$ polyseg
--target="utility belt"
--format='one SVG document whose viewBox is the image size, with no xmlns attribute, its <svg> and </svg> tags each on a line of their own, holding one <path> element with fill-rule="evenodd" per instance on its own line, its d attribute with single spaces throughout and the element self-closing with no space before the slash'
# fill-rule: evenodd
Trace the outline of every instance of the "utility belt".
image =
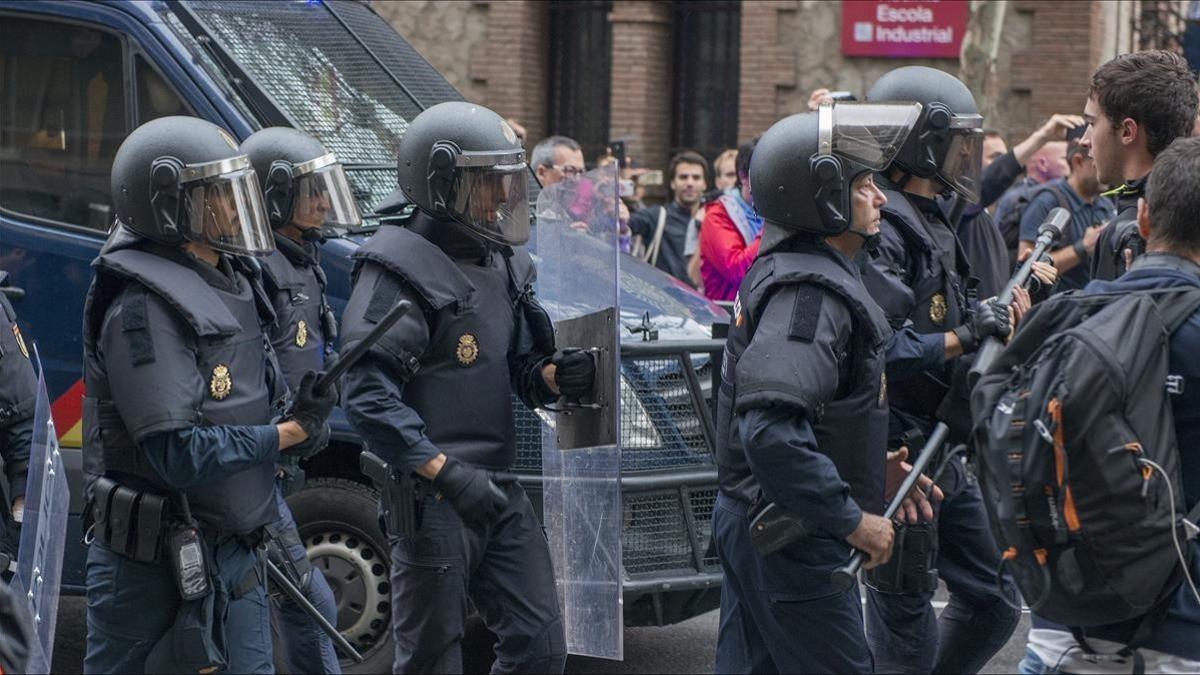
<svg viewBox="0 0 1200 675">
<path fill-rule="evenodd" d="M 210 591 L 208 554 L 224 533 L 210 529 L 202 530 L 192 517 L 183 492 L 177 495 L 181 508 L 176 508 L 169 497 L 127 487 L 110 478 L 101 476 L 92 485 L 92 500 L 89 504 L 86 543 L 98 541 L 117 554 L 138 562 L 153 563 L 168 562 L 174 568 L 182 596 L 186 600 L 202 597 Z M 231 597 L 237 598 L 247 594 L 264 581 L 252 570 L 230 590 Z M 245 546 L 254 550 L 263 542 L 262 530 L 235 536 Z"/>
<path fill-rule="evenodd" d="M 380 502 L 381 516 L 387 536 L 406 537 L 414 536 L 420 528 L 424 497 L 432 491 L 432 484 L 428 481 L 414 476 L 410 473 L 401 472 L 370 451 L 364 450 L 360 455 L 360 469 L 372 482 L 381 495 Z"/>
</svg>

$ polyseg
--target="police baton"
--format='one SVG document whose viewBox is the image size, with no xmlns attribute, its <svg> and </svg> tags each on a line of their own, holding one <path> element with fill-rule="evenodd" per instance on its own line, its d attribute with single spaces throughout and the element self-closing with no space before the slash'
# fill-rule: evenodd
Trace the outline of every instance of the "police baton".
<svg viewBox="0 0 1200 675">
<path fill-rule="evenodd" d="M 401 300 L 394 305 L 365 336 L 351 348 L 339 356 L 332 366 L 320 375 L 314 385 L 314 391 L 319 394 L 323 394 L 340 379 L 345 372 L 368 352 L 398 320 L 411 309 L 412 303 L 407 300 Z"/>
<path fill-rule="evenodd" d="M 335 645 L 356 663 L 363 663 L 364 658 L 318 610 L 305 598 L 303 594 L 271 560 L 264 558 L 268 575 L 281 591 L 314 620 L 331 639 Z"/>
<path fill-rule="evenodd" d="M 1012 303 L 1015 288 L 1026 286 L 1032 273 L 1032 266 L 1061 235 L 1071 216 L 1067 208 L 1057 207 L 1050 211 L 1038 229 L 1038 235 L 1033 250 L 1006 285 L 998 298 L 999 303 L 1006 306 Z M 998 355 L 1003 345 L 1000 339 L 990 335 L 983 343 L 976 355 L 974 364 L 969 372 L 969 381 L 973 384 L 987 370 Z"/>
<path fill-rule="evenodd" d="M 933 430 L 929 439 L 912 465 L 912 467 L 884 512 L 883 517 L 890 521 L 899 509 L 905 498 L 913 488 L 938 450 L 945 441 L 949 430 L 946 424 L 939 422 Z M 853 585 L 864 560 L 864 552 L 856 550 L 846 565 L 834 571 L 831 576 L 831 584 L 839 591 L 846 591 Z"/>
</svg>

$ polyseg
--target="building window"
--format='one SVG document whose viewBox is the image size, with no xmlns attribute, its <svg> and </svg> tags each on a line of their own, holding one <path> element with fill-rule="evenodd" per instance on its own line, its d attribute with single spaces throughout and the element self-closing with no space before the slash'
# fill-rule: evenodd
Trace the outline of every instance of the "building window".
<svg viewBox="0 0 1200 675">
<path fill-rule="evenodd" d="M 549 133 L 571 137 L 581 144 L 585 158 L 589 164 L 602 155 L 609 140 L 609 105 L 610 101 L 612 32 L 609 14 L 612 10 L 612 0 L 556 0 L 550 4 L 548 120 Z"/>
<path fill-rule="evenodd" d="M 676 2 L 673 9 L 674 61 L 674 117 L 672 142 L 676 150 L 688 148 L 696 150 L 711 160 L 725 148 L 736 147 L 739 81 L 740 19 L 740 3 L 735 1 L 711 1 L 707 2 Z"/>
<path fill-rule="evenodd" d="M 126 66 L 123 43 L 116 35 L 69 23 L 3 16 L 0 46 L 0 207 L 31 216 L 104 231 L 111 224 L 110 169 L 117 148 L 129 131 L 126 92 Z"/>
</svg>

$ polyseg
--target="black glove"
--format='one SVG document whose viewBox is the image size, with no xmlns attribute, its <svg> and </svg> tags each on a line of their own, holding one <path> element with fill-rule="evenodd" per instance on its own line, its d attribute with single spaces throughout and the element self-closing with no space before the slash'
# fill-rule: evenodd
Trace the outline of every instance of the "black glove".
<svg viewBox="0 0 1200 675">
<path fill-rule="evenodd" d="M 284 418 L 298 422 L 310 440 L 320 437 L 327 420 L 337 403 L 338 395 L 336 387 L 332 387 L 320 394 L 313 388 L 320 374 L 315 371 L 309 371 L 302 378 L 295 393 L 290 409 Z"/>
<path fill-rule="evenodd" d="M 569 398 L 578 399 L 592 392 L 595 376 L 595 362 L 590 354 L 578 348 L 566 348 L 555 352 L 550 362 L 556 366 L 555 379 L 561 394 Z"/>
<path fill-rule="evenodd" d="M 489 524 L 494 523 L 508 506 L 508 500 L 503 491 L 492 482 L 486 472 L 462 463 L 453 457 L 447 457 L 443 466 L 432 482 L 442 496 L 449 500 L 454 509 L 465 521 Z"/>
<path fill-rule="evenodd" d="M 954 334 L 958 337 L 964 354 L 974 353 L 986 337 L 995 337 L 1002 340 L 1009 336 L 1011 329 L 1008 313 L 1008 305 L 1002 304 L 995 297 L 979 303 L 968 322 L 954 329 Z"/>
</svg>

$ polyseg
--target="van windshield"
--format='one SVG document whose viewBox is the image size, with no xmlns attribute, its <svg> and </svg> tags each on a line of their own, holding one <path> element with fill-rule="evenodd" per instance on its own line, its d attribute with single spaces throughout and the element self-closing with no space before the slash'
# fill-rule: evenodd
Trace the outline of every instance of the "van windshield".
<svg viewBox="0 0 1200 675">
<path fill-rule="evenodd" d="M 167 23 L 215 69 L 219 79 L 231 79 L 234 75 L 212 61 L 211 50 L 219 50 L 252 80 L 242 91 L 261 92 L 261 99 L 250 106 L 280 119 L 257 120 L 261 123 L 287 123 L 315 136 L 343 162 L 361 212 L 366 216 L 396 187 L 395 151 L 409 121 L 425 108 L 447 100 L 462 100 L 462 96 L 409 44 L 364 2 L 306 2 L 197 0 L 173 11 L 188 11 L 213 41 L 205 51 L 176 16 L 167 16 Z"/>
</svg>

